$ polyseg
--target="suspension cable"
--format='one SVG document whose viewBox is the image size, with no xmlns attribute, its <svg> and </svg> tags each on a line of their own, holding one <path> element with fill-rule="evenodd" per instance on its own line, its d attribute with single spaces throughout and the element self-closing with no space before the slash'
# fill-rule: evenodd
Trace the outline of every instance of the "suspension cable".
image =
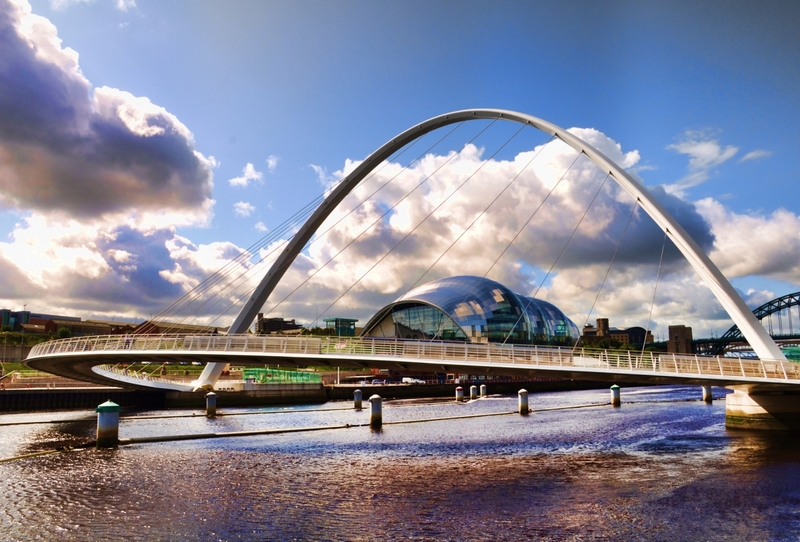
<svg viewBox="0 0 800 542">
<path fill-rule="evenodd" d="M 593 310 L 598 300 L 616 257 L 629 225 L 639 204 L 639 200 L 637 197 L 633 204 L 627 221 L 608 266 L 603 279 L 585 320 L 584 327 L 586 326 Z M 578 346 L 581 340 L 577 340 L 573 348 L 573 353 Z"/>
<path fill-rule="evenodd" d="M 647 340 L 647 336 L 652 319 L 652 315 L 655 302 L 657 289 L 658 287 L 665 249 L 667 238 L 667 234 L 668 230 L 666 230 L 664 235 L 657 273 L 653 296 L 650 308 L 647 325 L 645 329 L 645 335 L 642 347 L 642 355 L 644 355 Z"/>
</svg>

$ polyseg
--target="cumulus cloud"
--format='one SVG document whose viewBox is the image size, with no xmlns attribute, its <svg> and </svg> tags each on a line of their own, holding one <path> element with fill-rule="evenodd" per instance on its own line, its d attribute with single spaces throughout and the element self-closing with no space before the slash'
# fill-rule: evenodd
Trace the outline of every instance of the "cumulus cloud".
<svg viewBox="0 0 800 542">
<path fill-rule="evenodd" d="M 269 173 L 273 173 L 277 168 L 277 167 L 279 160 L 280 160 L 278 156 L 274 155 L 270 155 L 266 160 L 267 165 Z"/>
<path fill-rule="evenodd" d="M 254 226 L 256 230 L 261 232 L 265 232 L 269 231 L 269 229 L 263 222 L 259 221 L 260 222 L 257 222 L 255 226 Z"/>
<path fill-rule="evenodd" d="M 5 241 L 0 243 L 0 258 L 4 271 L 0 280 L 0 305 L 15 306 L 22 298 L 38 311 L 85 316 L 140 317 L 165 306 L 183 291 L 183 285 L 164 279 L 160 271 L 174 269 L 173 253 L 167 248 L 179 226 L 205 226 L 212 218 L 213 157 L 205 157 L 195 149 L 192 133 L 172 113 L 146 99 L 112 87 L 93 88 L 79 68 L 77 52 L 63 46 L 55 27 L 46 19 L 34 14 L 25 0 L 0 0 L 0 183 L 0 205 L 20 217 Z M 189 267 L 196 281 L 201 268 Z M 136 5 L 128 0 L 117 5 L 130 8 Z"/>
<path fill-rule="evenodd" d="M 241 176 L 233 178 L 228 181 L 231 186 L 239 186 L 246 187 L 250 181 L 261 181 L 263 178 L 263 174 L 255 169 L 253 163 L 247 163 L 243 170 L 243 172 Z"/>
<path fill-rule="evenodd" d="M 94 218 L 111 213 L 135 210 L 139 213 L 170 208 L 193 214 L 210 198 L 212 186 L 211 162 L 194 149 L 192 134 L 176 117 L 148 100 L 117 89 L 105 87 L 94 89 L 80 71 L 77 52 L 62 47 L 55 28 L 47 19 L 32 14 L 28 4 L 3 1 L 0 5 L 0 84 L 4 90 L 0 95 L 0 205 L 46 212 L 60 212 L 73 218 Z"/>
<path fill-rule="evenodd" d="M 234 212 L 236 216 L 247 217 L 251 215 L 255 208 L 252 204 L 245 202 L 240 201 L 234 204 Z"/>
<path fill-rule="evenodd" d="M 740 148 L 730 145 L 722 147 L 717 140 L 713 138 L 713 134 L 701 131 L 687 131 L 680 142 L 668 146 L 667 148 L 689 157 L 688 174 L 676 182 L 664 187 L 668 192 L 682 197 L 686 190 L 702 183 L 708 179 L 713 168 L 729 160 L 738 152 Z"/>
</svg>

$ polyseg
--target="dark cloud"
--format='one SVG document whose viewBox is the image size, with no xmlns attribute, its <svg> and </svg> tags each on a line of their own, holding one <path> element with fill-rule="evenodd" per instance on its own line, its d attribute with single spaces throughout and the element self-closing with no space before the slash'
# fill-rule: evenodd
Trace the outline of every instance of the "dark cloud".
<svg viewBox="0 0 800 542">
<path fill-rule="evenodd" d="M 93 90 L 78 68 L 76 53 L 59 47 L 55 29 L 47 20 L 24 12 L 6 0 L 0 0 L 0 154 L 0 202 L 28 210 L 61 211 L 77 218 L 87 218 L 130 209 L 189 209 L 200 207 L 211 195 L 212 182 L 211 163 L 194 150 L 191 134 L 175 117 L 146 99 L 106 87 Z M 19 30 L 21 19 L 29 17 L 31 31 L 24 37 Z"/>
</svg>

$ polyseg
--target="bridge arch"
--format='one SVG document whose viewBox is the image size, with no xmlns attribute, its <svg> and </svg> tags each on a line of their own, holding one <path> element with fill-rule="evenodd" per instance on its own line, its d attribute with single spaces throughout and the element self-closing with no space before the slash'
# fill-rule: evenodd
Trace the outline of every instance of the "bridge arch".
<svg viewBox="0 0 800 542">
<path fill-rule="evenodd" d="M 598 150 L 566 130 L 545 120 L 522 113 L 496 109 L 469 109 L 439 115 L 408 129 L 383 145 L 369 156 L 337 185 L 293 237 L 246 302 L 229 329 L 229 333 L 245 333 L 288 268 L 327 217 L 356 186 L 378 166 L 395 152 L 416 139 L 434 130 L 451 124 L 472 120 L 505 120 L 529 125 L 555 137 L 585 155 L 635 199 L 639 205 L 671 239 L 716 297 L 742 332 L 760 358 L 786 360 L 784 355 L 729 282 L 710 259 L 684 229 L 642 185 Z M 198 387 L 213 386 L 224 367 L 210 363 L 196 383 Z"/>
<path fill-rule="evenodd" d="M 752 311 L 755 318 L 760 321 L 769 316 L 795 306 L 800 306 L 800 292 L 794 292 L 774 299 L 758 307 Z M 727 342 L 720 342 L 708 351 L 710 355 L 720 355 L 731 342 L 735 342 L 743 338 L 742 332 L 736 323 L 719 338 L 722 341 L 727 340 Z"/>
</svg>

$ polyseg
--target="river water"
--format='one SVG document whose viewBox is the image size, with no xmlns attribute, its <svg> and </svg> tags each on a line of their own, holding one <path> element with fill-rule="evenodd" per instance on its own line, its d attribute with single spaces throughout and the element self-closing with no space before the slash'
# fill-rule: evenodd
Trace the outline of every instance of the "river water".
<svg viewBox="0 0 800 542">
<path fill-rule="evenodd" d="M 377 432 L 363 426 L 298 433 L 127 445 L 113 450 L 78 450 L 0 463 L 0 540 L 467 540 L 800 540 L 800 451 L 795 435 L 725 430 L 723 399 L 704 404 L 696 387 L 623 388 L 622 408 L 606 406 L 537 412 L 529 416 L 509 415 L 392 425 L 387 422 L 515 411 L 517 396 L 495 396 L 460 404 L 450 401 L 385 401 L 383 429 Z M 233 410 L 220 405 L 220 413 L 261 412 L 207 420 L 202 416 L 154 419 L 122 419 L 120 438 L 229 431 L 368 423 L 368 411 L 354 412 L 346 402 L 319 406 Z M 94 412 L 2 414 L 0 424 L 54 420 L 57 424 L 0 425 L 0 459 L 75 444 L 94 437 Z M 531 409 L 608 402 L 608 390 L 531 394 Z M 122 414 L 125 416 L 192 414 L 189 410 Z M 714 388 L 716 398 L 727 391 Z"/>
</svg>

